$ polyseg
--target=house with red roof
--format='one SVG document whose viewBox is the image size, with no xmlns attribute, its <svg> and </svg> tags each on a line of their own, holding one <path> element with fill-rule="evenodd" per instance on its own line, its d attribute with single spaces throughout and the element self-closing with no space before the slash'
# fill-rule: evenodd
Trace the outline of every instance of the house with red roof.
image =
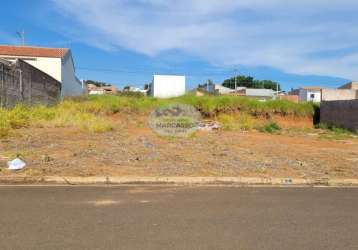
<svg viewBox="0 0 358 250">
<path fill-rule="evenodd" d="M 61 96 L 75 96 L 82 95 L 86 89 L 80 80 L 76 77 L 75 66 L 72 55 L 71 50 L 67 48 L 49 48 L 26 46 L 0 45 L 0 58 L 10 61 L 16 61 L 17 59 L 21 59 L 54 78 L 62 84 L 61 89 Z"/>
</svg>

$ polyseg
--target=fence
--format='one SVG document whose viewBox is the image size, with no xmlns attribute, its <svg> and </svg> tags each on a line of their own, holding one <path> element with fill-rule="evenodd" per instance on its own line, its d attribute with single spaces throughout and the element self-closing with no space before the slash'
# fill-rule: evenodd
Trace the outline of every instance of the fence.
<svg viewBox="0 0 358 250">
<path fill-rule="evenodd" d="M 353 131 L 358 131 L 358 100 L 347 100 L 345 101 L 322 101 L 320 109 L 320 122 L 338 127 L 343 127 Z"/>
<path fill-rule="evenodd" d="M 21 60 L 18 60 L 12 64 L 4 60 L 0 60 L 0 107 L 12 107 L 19 103 L 22 103 L 26 105 L 35 105 L 39 104 L 46 105 L 52 105 L 58 102 L 61 92 L 61 83 L 50 76 L 27 63 Z"/>
</svg>

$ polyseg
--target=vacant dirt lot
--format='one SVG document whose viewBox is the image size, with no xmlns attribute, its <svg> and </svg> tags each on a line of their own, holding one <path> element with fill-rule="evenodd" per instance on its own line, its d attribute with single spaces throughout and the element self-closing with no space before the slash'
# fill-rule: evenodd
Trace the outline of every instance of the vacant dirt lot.
<svg viewBox="0 0 358 250">
<path fill-rule="evenodd" d="M 118 116 L 112 117 L 116 130 L 100 134 L 93 134 L 70 128 L 33 128 L 18 130 L 16 136 L 0 141 L 0 176 L 20 175 L 39 176 L 50 175 L 73 176 L 93 176 L 97 175 L 130 176 L 244 176 L 321 178 L 330 177 L 343 178 L 358 177 L 358 138 L 352 138 L 341 140 L 329 140 L 322 138 L 322 131 L 312 129 L 310 121 L 279 119 L 279 123 L 285 128 L 279 135 L 256 132 L 222 131 L 206 132 L 200 132 L 189 138 L 165 138 L 157 136 L 147 125 L 146 117 Z M 16 172 L 11 172 L 6 169 L 6 161 L 19 154 L 28 164 L 26 169 Z"/>
</svg>

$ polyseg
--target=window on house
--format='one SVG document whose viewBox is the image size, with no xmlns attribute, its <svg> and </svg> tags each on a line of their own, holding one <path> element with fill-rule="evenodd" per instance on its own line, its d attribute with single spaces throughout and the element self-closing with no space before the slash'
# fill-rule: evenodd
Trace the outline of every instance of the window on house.
<svg viewBox="0 0 358 250">
<path fill-rule="evenodd" d="M 313 99 L 315 98 L 315 94 L 310 94 L 310 98 Z"/>
</svg>

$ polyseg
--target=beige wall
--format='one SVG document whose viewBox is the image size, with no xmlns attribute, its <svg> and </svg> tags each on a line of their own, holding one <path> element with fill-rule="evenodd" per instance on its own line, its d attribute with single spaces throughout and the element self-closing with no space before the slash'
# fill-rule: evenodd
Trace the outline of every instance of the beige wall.
<svg viewBox="0 0 358 250">
<path fill-rule="evenodd" d="M 322 101 L 326 101 L 345 100 L 353 100 L 357 98 L 357 92 L 356 90 L 348 89 L 322 89 Z"/>
<path fill-rule="evenodd" d="M 12 56 L 0 55 L 0 57 L 3 57 L 7 59 L 7 60 L 14 61 L 18 58 L 19 58 L 25 61 L 31 65 L 51 76 L 57 80 L 61 82 L 62 80 L 61 69 L 61 65 L 62 63 L 61 58 L 57 58 L 37 57 L 30 57 L 26 56 L 22 57 L 16 57 Z M 13 60 L 10 59 L 13 58 Z"/>
</svg>

